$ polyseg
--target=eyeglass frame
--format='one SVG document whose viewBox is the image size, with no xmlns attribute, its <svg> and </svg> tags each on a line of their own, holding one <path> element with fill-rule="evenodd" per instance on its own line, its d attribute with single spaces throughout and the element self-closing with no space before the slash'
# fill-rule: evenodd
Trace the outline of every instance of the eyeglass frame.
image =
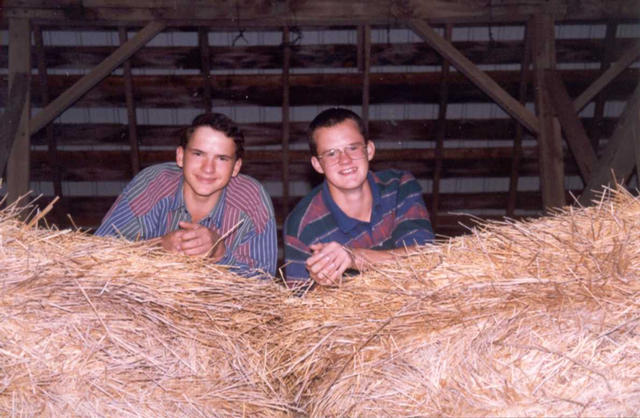
<svg viewBox="0 0 640 418">
<path fill-rule="evenodd" d="M 343 155 L 349 156 L 348 157 L 353 160 L 357 160 L 366 158 L 368 154 L 367 144 L 368 141 L 363 142 L 355 143 L 344 146 L 341 148 L 332 148 L 321 153 L 318 153 L 317 158 L 325 161 L 327 165 L 331 166 L 336 164 L 340 161 L 340 157 Z M 332 162 L 328 160 L 326 154 L 331 152 L 337 152 L 335 161 Z M 354 156 L 350 155 L 349 152 L 355 152 L 359 149 L 360 151 L 360 155 Z M 345 151 L 350 148 L 351 148 L 351 151 Z"/>
</svg>

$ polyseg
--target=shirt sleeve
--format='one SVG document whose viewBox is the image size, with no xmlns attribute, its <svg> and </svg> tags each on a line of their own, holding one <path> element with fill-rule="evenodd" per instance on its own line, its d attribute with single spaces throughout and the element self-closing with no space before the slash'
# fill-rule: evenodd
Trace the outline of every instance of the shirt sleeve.
<svg viewBox="0 0 640 418">
<path fill-rule="evenodd" d="M 137 217 L 130 206 L 130 198 L 131 182 L 118 197 L 103 219 L 101 224 L 94 234 L 98 236 L 110 236 L 123 237 L 129 240 L 145 239 L 143 229 Z"/>
<path fill-rule="evenodd" d="M 259 232 L 252 226 L 245 231 L 240 239 L 241 243 L 225 253 L 224 257 L 218 262 L 218 264 L 231 266 L 229 270 L 244 277 L 263 278 L 271 278 L 275 275 L 277 258 L 277 236 L 275 219 L 272 215 L 263 230 Z"/>
<path fill-rule="evenodd" d="M 273 207 L 270 196 L 261 185 L 258 189 L 258 199 L 251 201 L 256 205 L 262 205 L 262 207 L 253 207 L 241 215 L 244 219 L 243 224 L 239 227 L 237 235 L 218 264 L 230 266 L 231 271 L 244 277 L 265 278 L 271 278 L 275 275 L 278 249 L 277 244 L 277 229 Z"/>
<path fill-rule="evenodd" d="M 420 185 L 411 173 L 404 172 L 400 179 L 397 198 L 396 221 L 395 227 L 392 234 L 393 241 L 398 248 L 405 246 L 420 245 L 432 242 L 434 238 L 432 227 L 429 219 L 429 215 L 422 196 L 422 190 Z"/>
<path fill-rule="evenodd" d="M 312 254 L 309 246 L 298 237 L 295 233 L 297 229 L 295 225 L 296 223 L 294 217 L 290 216 L 285 224 L 284 233 L 285 276 L 287 285 L 291 288 L 299 288 L 312 285 L 312 281 L 310 278 L 305 262 Z"/>
</svg>

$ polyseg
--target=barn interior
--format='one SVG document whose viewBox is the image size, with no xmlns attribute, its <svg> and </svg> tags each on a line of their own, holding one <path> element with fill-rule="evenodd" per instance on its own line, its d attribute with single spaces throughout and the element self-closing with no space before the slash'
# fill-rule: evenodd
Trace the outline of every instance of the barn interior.
<svg viewBox="0 0 640 418">
<path fill-rule="evenodd" d="M 287 213 L 321 178 L 312 171 L 306 140 L 306 125 L 320 110 L 332 106 L 345 106 L 361 114 L 378 149 L 372 169 L 394 167 L 410 170 L 421 183 L 436 235 L 450 237 L 468 232 L 475 219 L 537 217 L 551 208 L 590 203 L 595 191 L 615 179 L 634 190 L 640 158 L 638 67 L 640 27 L 638 1 L 485 1 L 379 0 L 365 1 L 245 0 L 141 0 L 134 3 L 122 0 L 5 0 L 0 9 L 0 93 L 3 188 L 8 204 L 31 190 L 43 207 L 59 196 L 47 220 L 61 227 L 95 228 L 123 187 L 140 169 L 158 162 L 173 160 L 179 132 L 197 113 L 214 110 L 230 115 L 245 131 L 247 150 L 242 171 L 263 182 L 271 195 L 280 229 Z"/>
</svg>

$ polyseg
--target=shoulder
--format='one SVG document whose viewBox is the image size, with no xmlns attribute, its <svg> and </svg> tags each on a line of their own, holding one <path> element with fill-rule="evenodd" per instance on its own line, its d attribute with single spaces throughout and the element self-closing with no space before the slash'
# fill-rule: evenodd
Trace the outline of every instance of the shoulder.
<svg viewBox="0 0 640 418">
<path fill-rule="evenodd" d="M 301 230 L 330 213 L 322 197 L 322 184 L 317 186 L 308 194 L 299 201 L 294 208 L 288 215 L 285 223 L 287 232 L 292 235 L 299 235 Z"/>
<path fill-rule="evenodd" d="M 156 183 L 178 182 L 182 176 L 182 169 L 173 162 L 167 162 L 153 165 L 145 168 L 142 170 L 131 180 L 130 185 L 148 185 Z"/>
<path fill-rule="evenodd" d="M 273 218 L 273 206 L 269 195 L 261 183 L 249 176 L 243 174 L 239 174 L 232 178 L 227 186 L 226 199 L 225 203 L 230 208 L 246 213 L 258 225 L 265 225 L 269 219 Z"/>
<path fill-rule="evenodd" d="M 182 177 L 182 169 L 172 162 L 168 162 L 154 165 L 146 168 L 139 172 L 131 181 L 127 186 L 124 193 L 133 197 L 143 195 L 154 200 L 159 200 L 175 193 Z"/>
<path fill-rule="evenodd" d="M 393 169 L 383 170 L 384 171 L 372 172 L 374 180 L 382 189 L 397 189 L 401 187 L 405 187 L 408 185 L 414 187 L 419 185 L 412 173 L 404 170 Z"/>
</svg>

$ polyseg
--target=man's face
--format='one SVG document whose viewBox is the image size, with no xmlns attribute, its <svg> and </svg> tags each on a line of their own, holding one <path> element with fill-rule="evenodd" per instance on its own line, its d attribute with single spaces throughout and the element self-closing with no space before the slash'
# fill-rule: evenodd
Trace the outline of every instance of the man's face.
<svg viewBox="0 0 640 418">
<path fill-rule="evenodd" d="M 311 162 L 314 169 L 325 176 L 332 192 L 346 192 L 361 187 L 366 180 L 369 167 L 369 162 L 373 157 L 375 149 L 372 141 L 366 142 L 359 130 L 356 122 L 350 119 L 330 127 L 323 127 L 316 130 L 313 135 L 317 148 L 318 156 L 311 157 Z"/>
<path fill-rule="evenodd" d="M 196 129 L 187 144 L 186 149 L 178 147 L 176 151 L 176 163 L 183 168 L 185 199 L 189 196 L 198 200 L 218 199 L 222 190 L 229 182 L 231 178 L 238 175 L 243 161 L 235 158 L 236 147 L 233 139 L 220 132 L 204 125 Z"/>
</svg>

